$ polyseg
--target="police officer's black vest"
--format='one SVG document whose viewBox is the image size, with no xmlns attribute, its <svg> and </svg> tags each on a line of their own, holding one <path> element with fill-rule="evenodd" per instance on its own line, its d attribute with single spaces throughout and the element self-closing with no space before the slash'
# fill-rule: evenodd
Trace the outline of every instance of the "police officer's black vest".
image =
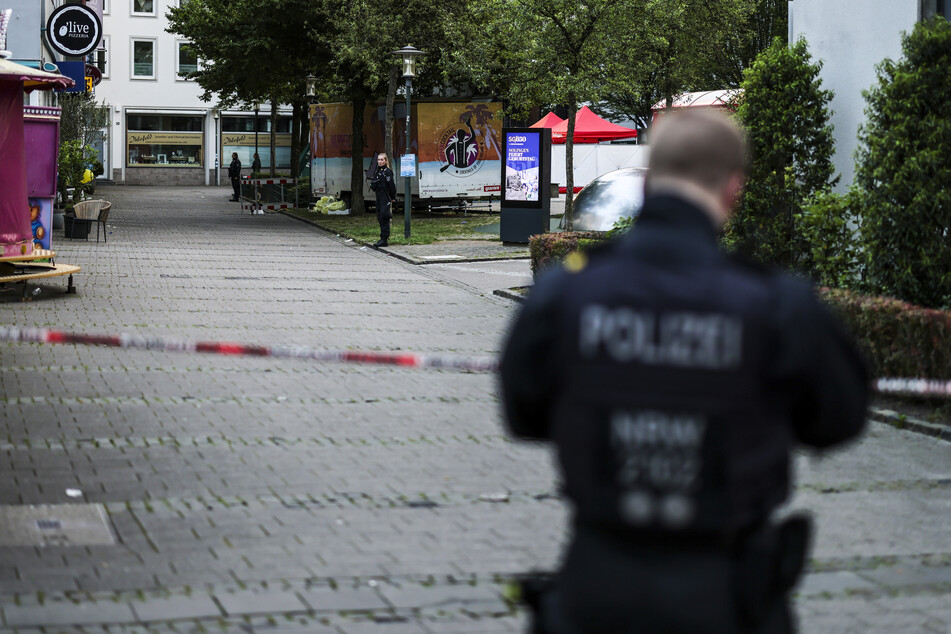
<svg viewBox="0 0 951 634">
<path fill-rule="evenodd" d="M 574 503 L 576 524 L 618 531 L 702 534 L 730 532 L 756 523 L 782 502 L 788 491 L 788 458 L 793 436 L 782 406 L 768 384 L 771 351 L 775 340 L 775 277 L 739 264 L 717 250 L 715 229 L 703 212 L 675 198 L 650 198 L 641 217 L 625 240 L 592 257 L 582 269 L 565 277 L 567 302 L 559 313 L 559 331 L 571 333 L 559 344 L 557 364 L 563 371 L 560 394 L 552 408 L 553 438 L 558 447 L 568 495 Z"/>
</svg>

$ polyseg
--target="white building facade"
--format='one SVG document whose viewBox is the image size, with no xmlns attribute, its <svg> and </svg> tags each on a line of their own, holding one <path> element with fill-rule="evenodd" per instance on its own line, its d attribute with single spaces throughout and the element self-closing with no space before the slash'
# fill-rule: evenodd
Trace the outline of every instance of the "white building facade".
<svg viewBox="0 0 951 634">
<path fill-rule="evenodd" d="M 937 14 L 947 16 L 947 0 L 789 0 L 788 5 L 790 43 L 805 37 L 812 57 L 823 62 L 821 76 L 824 88 L 833 90 L 835 95 L 831 103 L 835 142 L 834 165 L 841 178 L 836 190 L 843 193 L 853 181 L 855 172 L 854 155 L 858 145 L 858 128 L 865 121 L 863 92 L 878 82 L 875 67 L 886 58 L 897 60 L 901 55 L 901 34 L 912 30 L 917 22 Z"/>
<path fill-rule="evenodd" d="M 102 81 L 96 89 L 96 97 L 111 105 L 113 120 L 110 148 L 112 177 L 117 183 L 136 184 L 195 185 L 225 183 L 232 152 L 237 152 L 245 173 L 249 172 L 256 144 L 264 168 L 270 168 L 270 117 L 256 115 L 254 111 L 218 111 L 214 105 L 200 100 L 201 89 L 195 81 L 183 79 L 182 74 L 196 69 L 200 62 L 186 39 L 166 31 L 168 10 L 189 0 L 104 0 L 104 42 L 106 63 Z M 290 168 L 290 117 L 285 114 L 278 120 L 276 160 L 278 170 Z"/>
<path fill-rule="evenodd" d="M 207 185 L 227 183 L 227 167 L 236 151 L 247 175 L 257 144 L 263 169 L 270 168 L 270 104 L 262 104 L 260 117 L 252 109 L 219 111 L 213 102 L 202 102 L 199 84 L 180 75 L 196 68 L 200 62 L 186 39 L 166 31 L 168 10 L 190 0 L 98 0 L 102 6 L 103 38 L 97 53 L 89 56 L 88 62 L 103 61 L 101 82 L 94 88 L 95 99 L 109 109 L 110 122 L 103 145 L 98 148 L 105 172 L 102 177 L 123 184 L 156 185 Z M 38 67 L 64 61 L 46 45 L 43 31 L 50 12 L 64 4 L 64 0 L 7 0 L 15 9 L 11 31 L 22 53 L 14 52 L 16 61 Z M 276 132 L 276 169 L 288 170 L 292 164 L 290 154 L 291 120 L 289 111 L 282 109 Z M 35 92 L 30 99 L 32 105 L 50 105 L 52 95 Z"/>
</svg>

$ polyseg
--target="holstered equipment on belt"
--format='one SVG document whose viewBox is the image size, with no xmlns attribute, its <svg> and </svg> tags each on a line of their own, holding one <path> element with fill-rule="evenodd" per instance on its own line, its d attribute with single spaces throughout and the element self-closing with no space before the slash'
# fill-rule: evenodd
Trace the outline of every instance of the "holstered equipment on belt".
<svg viewBox="0 0 951 634">
<path fill-rule="evenodd" d="M 751 533 L 742 545 L 738 554 L 736 586 L 739 613 L 745 624 L 754 625 L 763 619 L 771 605 L 780 600 L 792 589 L 801 573 L 806 561 L 812 534 L 812 520 L 804 514 L 793 514 L 778 524 L 766 524 Z"/>
</svg>

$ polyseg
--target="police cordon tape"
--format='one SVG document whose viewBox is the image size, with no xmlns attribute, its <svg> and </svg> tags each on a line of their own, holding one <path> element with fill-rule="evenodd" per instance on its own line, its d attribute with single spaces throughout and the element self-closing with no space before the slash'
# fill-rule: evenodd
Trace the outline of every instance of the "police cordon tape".
<svg viewBox="0 0 951 634">
<path fill-rule="evenodd" d="M 498 370 L 498 360 L 493 357 L 467 357 L 451 355 L 432 355 L 409 353 L 333 350 L 323 350 L 301 346 L 271 346 L 253 345 L 231 342 L 215 342 L 191 341 L 126 334 L 112 335 L 101 335 L 66 332 L 40 328 L 21 328 L 0 326 L 0 341 L 53 344 L 70 344 L 91 345 L 170 352 L 205 353 L 238 356 L 251 356 L 392 365 L 417 368 L 446 369 L 490 372 Z"/>
<path fill-rule="evenodd" d="M 0 341 L 15 343 L 72 344 L 91 345 L 170 352 L 205 353 L 238 356 L 251 356 L 389 365 L 417 368 L 444 369 L 484 372 L 496 372 L 499 366 L 496 357 L 486 357 L 362 351 L 324 350 L 301 346 L 268 346 L 226 342 L 194 341 L 126 334 L 112 335 L 100 335 L 59 331 L 42 328 L 23 328 L 0 326 Z M 951 381 L 917 378 L 879 378 L 872 384 L 877 392 L 951 397 Z"/>
</svg>

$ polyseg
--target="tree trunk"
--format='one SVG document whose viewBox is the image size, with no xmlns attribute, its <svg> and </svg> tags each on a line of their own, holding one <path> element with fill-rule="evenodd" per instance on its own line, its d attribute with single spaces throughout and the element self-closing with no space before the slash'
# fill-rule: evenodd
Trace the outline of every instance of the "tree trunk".
<svg viewBox="0 0 951 634">
<path fill-rule="evenodd" d="M 384 151 L 389 159 L 390 165 L 395 165 L 394 158 L 393 135 L 394 109 L 398 80 L 399 68 L 396 66 L 392 66 L 389 73 L 388 82 L 385 115 L 384 144 Z"/>
<path fill-rule="evenodd" d="M 566 231 L 573 231 L 573 189 L 574 185 L 573 172 L 573 150 L 574 142 L 573 138 L 574 134 L 576 119 L 577 98 L 573 92 L 568 97 L 569 116 L 568 123 L 566 143 L 566 196 L 564 216 L 564 226 Z"/>
<path fill-rule="evenodd" d="M 352 89 L 350 101 L 353 109 L 352 124 L 351 165 L 351 192 L 350 215 L 362 215 L 364 211 L 364 205 L 363 192 L 365 176 L 363 164 L 364 129 L 364 114 L 366 103 L 366 96 L 362 89 Z"/>
<path fill-rule="evenodd" d="M 270 175 L 272 178 L 276 176 L 276 133 L 278 118 L 278 99 L 276 95 L 271 95 L 270 131 Z"/>
</svg>

